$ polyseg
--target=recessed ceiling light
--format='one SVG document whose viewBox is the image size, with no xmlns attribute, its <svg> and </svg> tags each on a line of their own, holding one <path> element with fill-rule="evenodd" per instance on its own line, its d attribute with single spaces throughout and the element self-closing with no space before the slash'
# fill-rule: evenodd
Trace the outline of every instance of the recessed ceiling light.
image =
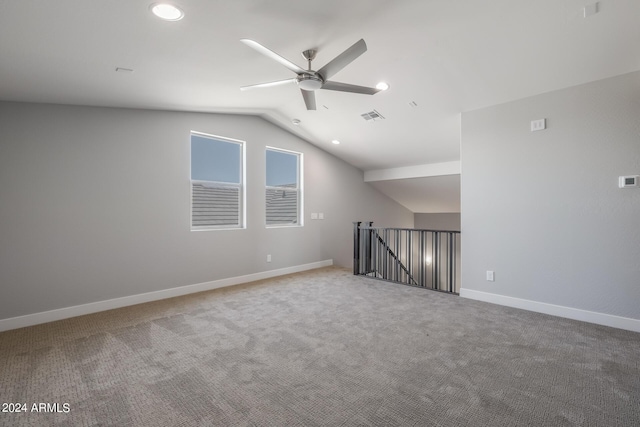
<svg viewBox="0 0 640 427">
<path fill-rule="evenodd" d="M 388 84 L 384 82 L 381 82 L 376 85 L 377 90 L 378 89 L 384 91 L 388 89 L 389 87 L 389 85 Z"/>
<path fill-rule="evenodd" d="M 181 20 L 184 16 L 184 12 L 178 7 L 174 5 L 167 3 L 154 3 L 150 5 L 150 9 L 154 15 L 164 20 L 171 21 L 176 21 Z"/>
<path fill-rule="evenodd" d="M 331 141 L 334 145 L 339 145 L 340 143 L 340 141 L 336 139 L 335 139 Z"/>
<path fill-rule="evenodd" d="M 297 126 L 298 125 L 302 122 L 299 119 L 295 118 L 293 120 L 292 118 L 292 123 Z"/>
</svg>

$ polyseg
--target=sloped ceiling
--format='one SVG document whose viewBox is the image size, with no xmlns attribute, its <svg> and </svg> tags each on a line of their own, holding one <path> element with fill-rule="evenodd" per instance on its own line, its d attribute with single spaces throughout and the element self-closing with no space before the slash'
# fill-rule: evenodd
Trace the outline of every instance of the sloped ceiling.
<svg viewBox="0 0 640 427">
<path fill-rule="evenodd" d="M 442 176 L 402 179 L 371 182 L 373 186 L 415 213 L 445 213 L 460 212 L 460 175 L 446 175 Z"/>
</svg>

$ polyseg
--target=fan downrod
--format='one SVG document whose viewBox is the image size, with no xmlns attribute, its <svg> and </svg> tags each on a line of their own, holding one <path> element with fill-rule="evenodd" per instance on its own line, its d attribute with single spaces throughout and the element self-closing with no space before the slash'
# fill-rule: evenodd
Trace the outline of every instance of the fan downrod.
<svg viewBox="0 0 640 427">
<path fill-rule="evenodd" d="M 315 58 L 317 53 L 317 49 L 310 49 L 302 52 L 302 56 L 306 59 L 308 63 L 308 68 L 310 72 L 311 70 L 311 63 Z"/>
</svg>

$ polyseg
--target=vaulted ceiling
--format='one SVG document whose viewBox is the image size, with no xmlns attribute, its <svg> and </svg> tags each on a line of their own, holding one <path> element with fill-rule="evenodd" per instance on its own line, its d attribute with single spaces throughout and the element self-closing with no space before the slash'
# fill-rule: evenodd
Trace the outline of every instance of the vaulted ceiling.
<svg viewBox="0 0 640 427">
<path fill-rule="evenodd" d="M 0 0 L 0 99 L 5 100 L 194 111 L 257 114 L 363 170 L 391 168 L 459 160 L 460 113 L 640 69 L 640 0 L 605 0 L 598 2 L 597 13 L 584 18 L 584 7 L 596 3 L 590 0 L 321 0 L 240 0 L 234 1 L 172 0 L 185 11 L 184 19 L 174 22 L 161 21 L 149 12 L 150 0 L 111 0 L 104 2 L 80 0 Z M 253 39 L 302 67 L 307 66 L 300 52 L 314 47 L 319 50 L 313 67 L 317 69 L 363 37 L 369 50 L 331 79 L 369 87 L 385 80 L 391 88 L 372 96 L 322 90 L 316 92 L 318 110 L 307 111 L 296 84 L 240 92 L 239 86 L 294 77 L 291 71 L 239 42 L 243 38 Z M 385 120 L 365 121 L 361 114 L 377 110 Z M 132 69 L 130 73 L 115 72 L 117 67 Z M 333 139 L 341 140 L 341 145 L 330 144 Z"/>
</svg>

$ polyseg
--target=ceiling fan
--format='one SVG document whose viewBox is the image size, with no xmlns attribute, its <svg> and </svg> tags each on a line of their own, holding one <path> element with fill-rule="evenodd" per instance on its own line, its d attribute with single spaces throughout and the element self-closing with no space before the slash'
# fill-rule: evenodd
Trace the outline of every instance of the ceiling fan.
<svg viewBox="0 0 640 427">
<path fill-rule="evenodd" d="M 308 71 L 302 68 L 253 40 L 242 38 L 241 42 L 254 49 L 260 53 L 278 62 L 298 75 L 294 78 L 240 87 L 241 90 L 245 90 L 275 86 L 295 82 L 300 88 L 307 110 L 316 110 L 315 90 L 322 89 L 372 95 L 380 91 L 381 89 L 342 83 L 328 80 L 336 73 L 353 61 L 367 50 L 366 42 L 361 39 L 332 60 L 317 71 L 311 70 L 311 63 L 315 58 L 317 50 L 313 49 L 306 50 L 301 54 L 308 62 Z"/>
</svg>

